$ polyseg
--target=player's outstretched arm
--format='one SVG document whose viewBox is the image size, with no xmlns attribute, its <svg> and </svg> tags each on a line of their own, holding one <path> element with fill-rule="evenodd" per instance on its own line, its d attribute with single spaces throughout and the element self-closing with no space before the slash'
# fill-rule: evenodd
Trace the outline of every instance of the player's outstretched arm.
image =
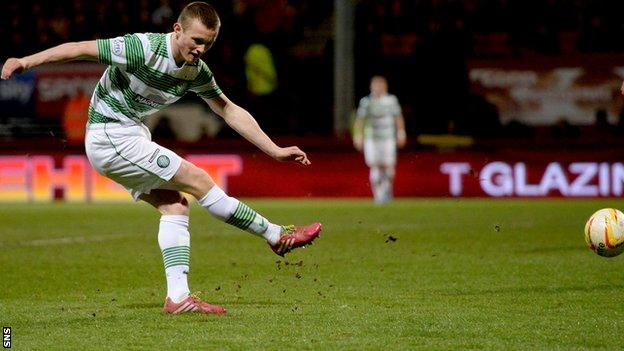
<svg viewBox="0 0 624 351">
<path fill-rule="evenodd" d="M 223 118 L 227 124 L 242 136 L 268 155 L 279 161 L 294 161 L 307 166 L 311 163 L 308 159 L 306 153 L 296 146 L 282 147 L 277 146 L 260 127 L 256 121 L 249 112 L 230 101 L 223 93 L 217 97 L 205 100 L 212 110 Z"/>
<path fill-rule="evenodd" d="M 405 147 L 406 143 L 406 133 L 404 117 L 403 117 L 402 113 L 399 113 L 396 117 L 395 122 L 397 137 L 396 135 L 397 148 L 401 148 Z"/>
<path fill-rule="evenodd" d="M 71 42 L 62 44 L 31 55 L 20 58 L 8 58 L 2 68 L 1 79 L 8 79 L 14 74 L 18 74 L 31 68 L 50 63 L 58 63 L 76 60 L 80 60 L 97 61 L 98 57 L 97 45 L 95 41 L 85 41 L 81 42 Z"/>
</svg>

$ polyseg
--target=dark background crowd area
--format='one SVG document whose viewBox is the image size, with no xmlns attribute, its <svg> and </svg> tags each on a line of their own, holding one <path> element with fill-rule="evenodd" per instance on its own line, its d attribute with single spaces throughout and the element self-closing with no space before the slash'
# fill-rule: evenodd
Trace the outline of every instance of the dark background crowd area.
<svg viewBox="0 0 624 351">
<path fill-rule="evenodd" d="M 588 53 L 618 53 L 624 51 L 623 1 L 554 0 L 361 0 L 355 2 L 355 67 L 356 101 L 368 93 L 368 81 L 373 74 L 388 76 L 391 92 L 398 96 L 403 106 L 409 135 L 429 133 L 438 134 L 452 133 L 486 136 L 505 133 L 498 120 L 496 108 L 481 97 L 471 94 L 466 61 L 473 59 L 531 58 L 537 56 L 559 57 Z M 204 58 L 215 74 L 218 83 L 229 97 L 252 112 L 268 132 L 277 135 L 333 135 L 333 1 L 275 0 L 224 1 L 212 1 L 223 22 L 218 42 Z M 24 1 L 6 3 L 0 14 L 0 62 L 9 57 L 26 55 L 64 42 L 106 38 L 137 32 L 168 32 L 186 2 L 159 0 L 118 1 L 61 0 L 48 2 Z M 276 91 L 266 96 L 256 96 L 247 89 L 244 54 L 251 43 L 262 43 L 271 49 L 279 83 Z M 522 126 L 514 126 L 510 134 L 529 136 L 536 133 Z M 553 126 L 555 134 L 559 132 L 559 126 Z"/>
</svg>

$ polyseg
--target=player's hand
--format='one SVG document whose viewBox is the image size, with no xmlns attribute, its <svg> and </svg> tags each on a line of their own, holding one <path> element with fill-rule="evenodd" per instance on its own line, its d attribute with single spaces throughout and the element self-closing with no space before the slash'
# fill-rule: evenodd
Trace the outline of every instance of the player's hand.
<svg viewBox="0 0 624 351">
<path fill-rule="evenodd" d="M 289 146 L 291 147 L 280 148 L 274 152 L 271 156 L 277 160 L 282 161 L 292 161 L 297 162 L 303 165 L 310 165 L 311 163 L 307 157 L 306 153 L 304 152 L 296 146 Z"/>
<path fill-rule="evenodd" d="M 9 58 L 3 65 L 0 78 L 3 80 L 7 80 L 11 77 L 13 73 L 21 73 L 24 69 L 25 67 L 21 60 L 16 58 Z"/>
<path fill-rule="evenodd" d="M 363 150 L 363 143 L 362 139 L 356 138 L 354 138 L 353 143 L 355 149 L 360 152 Z"/>
<path fill-rule="evenodd" d="M 622 95 L 624 95 L 624 82 L 623 82 L 620 90 Z"/>
<path fill-rule="evenodd" d="M 398 138 L 397 141 L 397 146 L 400 150 L 401 149 L 405 147 L 407 142 L 405 137 L 401 138 Z"/>
</svg>

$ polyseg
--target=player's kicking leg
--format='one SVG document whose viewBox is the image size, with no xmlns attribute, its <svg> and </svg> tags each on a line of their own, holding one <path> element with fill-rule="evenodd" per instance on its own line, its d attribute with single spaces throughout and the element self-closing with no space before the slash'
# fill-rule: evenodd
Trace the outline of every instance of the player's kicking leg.
<svg viewBox="0 0 624 351">
<path fill-rule="evenodd" d="M 174 177 L 165 186 L 193 195 L 198 201 L 209 213 L 227 223 L 264 238 L 275 253 L 281 256 L 296 248 L 308 246 L 319 236 L 321 229 L 321 223 L 314 223 L 304 226 L 283 226 L 272 223 L 248 206 L 237 199 L 229 196 L 215 184 L 209 175 L 203 170 L 183 159 L 180 166 Z"/>
<path fill-rule="evenodd" d="M 177 191 L 156 189 L 147 194 L 142 194 L 139 198 L 151 204 L 162 214 L 159 227 L 158 240 L 163 257 L 167 283 L 167 296 L 165 300 L 164 313 L 176 314 L 187 312 L 192 312 L 218 314 L 225 314 L 226 310 L 220 306 L 209 304 L 190 294 L 188 283 L 188 276 L 190 265 L 190 234 L 188 229 L 189 221 L 189 210 L 188 201 Z"/>
<path fill-rule="evenodd" d="M 269 243 L 272 250 L 277 254 L 283 257 L 287 253 L 296 248 L 312 244 L 313 240 L 317 238 L 320 234 L 322 227 L 321 223 L 316 222 L 306 226 L 283 226 L 280 235 L 279 240 L 274 244 Z"/>
</svg>

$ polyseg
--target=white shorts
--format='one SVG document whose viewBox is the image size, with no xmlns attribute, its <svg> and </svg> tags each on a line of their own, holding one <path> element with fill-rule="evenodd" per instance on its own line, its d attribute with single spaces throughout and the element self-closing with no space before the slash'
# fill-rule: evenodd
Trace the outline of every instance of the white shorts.
<svg viewBox="0 0 624 351">
<path fill-rule="evenodd" d="M 396 143 L 394 139 L 384 139 L 382 140 L 369 138 L 365 138 L 364 143 L 364 154 L 366 163 L 369 167 L 378 166 L 394 166 L 396 162 Z"/>
<path fill-rule="evenodd" d="M 181 165 L 181 157 L 172 151 L 151 141 L 151 134 L 145 125 L 134 125 L 130 126 L 113 123 L 88 124 L 85 139 L 85 146 L 86 154 L 92 166 L 101 174 L 111 179 L 125 187 L 136 201 L 142 193 L 149 194 L 152 189 L 158 188 L 173 177 Z"/>
</svg>

